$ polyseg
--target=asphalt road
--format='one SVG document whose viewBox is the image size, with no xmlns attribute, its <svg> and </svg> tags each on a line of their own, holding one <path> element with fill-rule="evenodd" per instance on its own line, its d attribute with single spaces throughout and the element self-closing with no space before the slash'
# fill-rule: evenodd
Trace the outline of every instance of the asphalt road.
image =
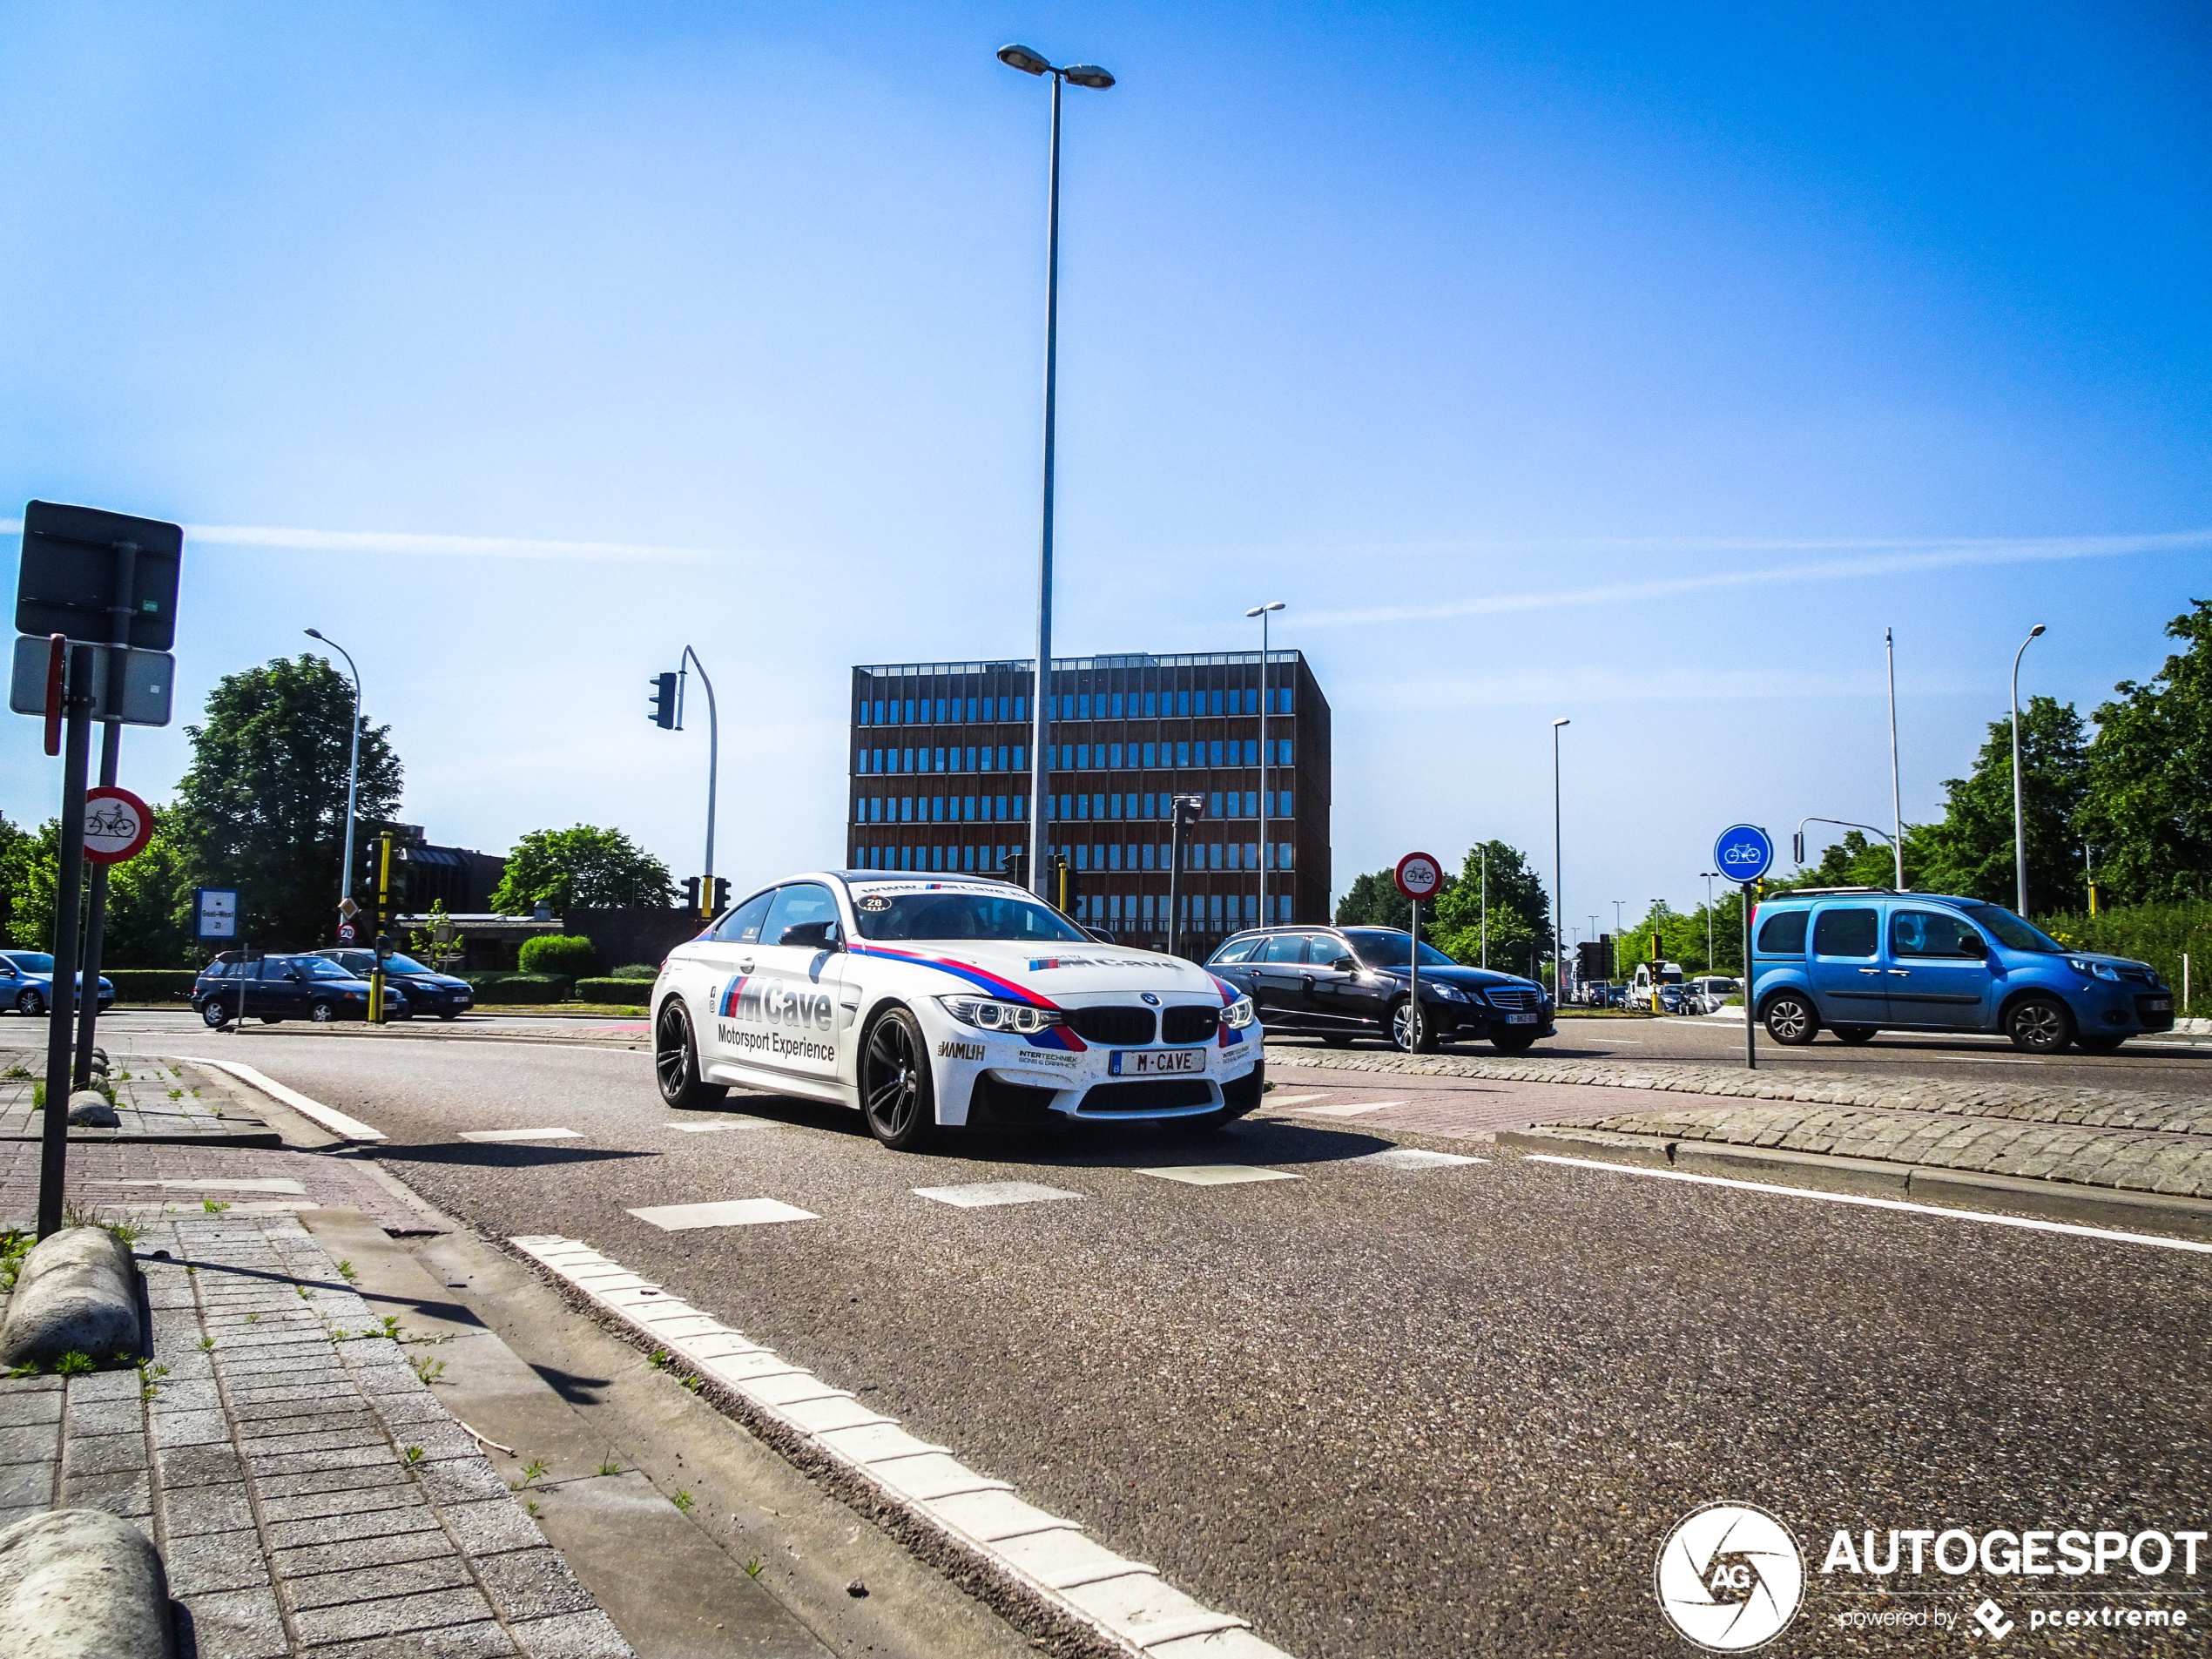
<svg viewBox="0 0 2212 1659">
<path fill-rule="evenodd" d="M 377 1156 L 434 1202 L 495 1236 L 554 1231 L 584 1239 L 995 1474 L 1303 1659 L 1487 1653 L 1678 1654 L 1652 1596 L 1654 1554 L 1677 1518 L 1711 1500 L 1750 1501 L 1783 1517 L 1808 1554 L 1808 1603 L 1771 1652 L 1910 1651 L 1935 1637 L 1838 1629 L 1837 1614 L 1869 1606 L 1817 1570 L 1834 1527 L 2181 1528 L 2207 1524 L 2212 1256 L 1494 1156 L 1487 1143 L 1372 1134 L 1354 1119 L 1259 1118 L 1206 1138 L 1136 1128 L 1014 1139 L 954 1138 L 928 1157 L 885 1153 L 837 1110 L 764 1096 L 732 1096 L 728 1133 L 686 1133 L 656 1100 L 644 1053 L 523 1042 L 323 1040 L 252 1030 L 219 1050 L 388 1132 Z M 819 1219 L 671 1234 L 626 1213 L 643 1204 L 778 1197 Z M 2018 1580 L 1930 1575 L 1893 1606 L 1966 1614 L 1986 1589 L 2018 1617 L 2034 1602 Z M 1003 1180 L 1041 1182 L 1076 1197 L 974 1210 L 929 1202 L 913 1188 Z M 1251 1164 L 1297 1178 L 1204 1188 L 1139 1172 L 1196 1163 Z M 579 1140 L 532 1145 L 463 1143 L 462 1130 L 570 1128 Z M 1364 1161 L 1399 1143 L 1485 1157 L 1437 1168 Z M 1705 1034 L 1640 1022 L 1609 1042 L 1703 1043 Z M 202 1052 L 143 1027 L 153 1047 Z M 2166 1650 L 2131 1632 L 2129 1652 Z"/>
</svg>

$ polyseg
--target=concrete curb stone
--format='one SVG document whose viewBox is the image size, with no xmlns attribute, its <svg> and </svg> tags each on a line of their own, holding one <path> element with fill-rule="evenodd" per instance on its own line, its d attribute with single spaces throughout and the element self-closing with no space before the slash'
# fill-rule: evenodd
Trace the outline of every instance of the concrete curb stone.
<svg viewBox="0 0 2212 1659">
<path fill-rule="evenodd" d="M 0 1532 L 0 1650 L 14 1659 L 172 1659 L 175 1651 L 164 1562 L 144 1532 L 132 1522 L 98 1509 L 70 1508 L 24 1518 Z"/>
<path fill-rule="evenodd" d="M 103 1361 L 119 1355 L 135 1360 L 144 1350 L 138 1312 L 138 1275 L 128 1247 L 104 1227 L 79 1226 L 63 1229 L 37 1244 L 24 1259 L 0 1332 L 0 1363 L 10 1366 L 30 1363 L 49 1366 L 73 1352 Z"/>
</svg>

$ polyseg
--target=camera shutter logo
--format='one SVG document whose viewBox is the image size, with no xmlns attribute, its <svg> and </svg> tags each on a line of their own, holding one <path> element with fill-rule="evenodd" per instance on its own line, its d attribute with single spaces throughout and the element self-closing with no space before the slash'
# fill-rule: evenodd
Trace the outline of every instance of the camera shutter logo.
<svg viewBox="0 0 2212 1659">
<path fill-rule="evenodd" d="M 1804 1559 L 1791 1534 L 1776 1517 L 1754 1506 L 1716 1501 L 1695 1510 L 1678 1521 L 1661 1547 L 1656 1569 L 1656 1595 L 1668 1620 L 1685 1639 L 1711 1652 L 1743 1652 L 1765 1645 L 1786 1629 L 1803 1600 Z"/>
</svg>

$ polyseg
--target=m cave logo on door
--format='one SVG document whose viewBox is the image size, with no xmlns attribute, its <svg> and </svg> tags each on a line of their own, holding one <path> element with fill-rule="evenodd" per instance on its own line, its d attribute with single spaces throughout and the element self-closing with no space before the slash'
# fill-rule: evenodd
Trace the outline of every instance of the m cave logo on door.
<svg viewBox="0 0 2212 1659">
<path fill-rule="evenodd" d="M 754 975 L 738 975 L 729 981 L 715 1001 L 717 1016 L 746 1024 L 831 1032 L 833 1028 L 833 1001 L 829 993 L 807 985 L 794 986 L 792 981 Z"/>
</svg>

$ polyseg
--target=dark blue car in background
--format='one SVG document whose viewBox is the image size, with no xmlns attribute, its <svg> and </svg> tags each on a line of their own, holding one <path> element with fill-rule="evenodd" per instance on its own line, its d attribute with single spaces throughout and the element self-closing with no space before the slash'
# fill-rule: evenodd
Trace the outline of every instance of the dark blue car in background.
<svg viewBox="0 0 2212 1659">
<path fill-rule="evenodd" d="M 54 961 L 51 954 L 26 950 L 0 951 L 0 1006 L 11 1007 L 23 1015 L 43 1016 L 51 1006 Z M 113 1001 L 115 989 L 104 975 L 98 982 L 100 1009 L 105 1012 Z"/>
<path fill-rule="evenodd" d="M 2150 964 L 2071 948 L 2000 906 L 1956 896 L 1866 888 L 1798 889 L 1757 906 L 1754 951 L 1754 1007 L 1773 1040 L 1789 1045 L 1810 1044 L 1824 1026 L 1845 1042 L 1865 1042 L 1883 1029 L 2002 1033 L 2024 1052 L 2054 1055 L 2075 1045 L 2091 1053 L 2113 1053 L 2132 1035 L 2170 1030 L 2175 1023 L 2174 993 Z"/>
</svg>

